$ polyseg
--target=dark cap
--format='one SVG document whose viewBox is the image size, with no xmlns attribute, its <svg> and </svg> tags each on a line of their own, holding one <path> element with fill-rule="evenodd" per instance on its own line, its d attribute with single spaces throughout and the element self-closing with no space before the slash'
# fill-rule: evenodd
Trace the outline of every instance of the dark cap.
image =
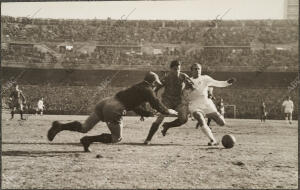
<svg viewBox="0 0 300 190">
<path fill-rule="evenodd" d="M 149 71 L 151 72 L 146 73 L 145 78 L 144 76 L 144 80 L 150 83 L 153 83 L 154 81 L 159 84 L 162 85 L 162 84 L 157 74 L 153 72 Z"/>
<path fill-rule="evenodd" d="M 170 68 L 174 68 L 173 67 L 181 65 L 181 62 L 177 60 L 173 60 L 170 65 Z"/>
</svg>

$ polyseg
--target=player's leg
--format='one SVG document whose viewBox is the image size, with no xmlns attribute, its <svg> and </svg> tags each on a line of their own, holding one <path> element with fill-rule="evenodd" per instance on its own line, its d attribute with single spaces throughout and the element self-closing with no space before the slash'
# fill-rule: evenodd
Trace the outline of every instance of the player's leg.
<svg viewBox="0 0 300 190">
<path fill-rule="evenodd" d="M 40 111 L 40 115 L 43 116 L 43 108 L 41 108 Z"/>
<path fill-rule="evenodd" d="M 193 114 L 194 118 L 198 121 L 197 126 L 198 124 L 201 128 L 201 129 L 206 136 L 210 139 L 210 141 L 208 145 L 217 145 L 218 143 L 214 137 L 212 132 L 210 128 L 208 127 L 205 119 L 203 113 L 199 112 L 201 111 L 195 111 L 197 112 L 193 112 Z"/>
<path fill-rule="evenodd" d="M 165 115 L 161 114 L 159 114 L 159 116 L 157 118 L 152 124 L 147 136 L 146 141 L 145 139 L 144 144 L 149 144 L 152 139 L 152 138 L 157 131 L 160 125 L 163 121 L 165 117 Z"/>
<path fill-rule="evenodd" d="M 164 122 L 163 126 L 163 130 L 161 131 L 163 136 L 165 136 L 168 130 L 169 129 L 174 127 L 178 127 L 184 124 L 188 121 L 188 115 L 189 113 L 188 109 L 188 105 L 186 104 L 180 104 L 177 108 L 176 110 L 178 111 L 178 115 L 177 119 L 174 120 L 170 122 Z"/>
<path fill-rule="evenodd" d="M 163 121 L 165 117 L 165 115 L 161 114 L 159 114 L 159 115 L 156 120 L 156 121 L 153 122 L 147 136 L 146 141 L 145 139 L 144 144 L 149 144 L 152 139 L 152 138 L 159 128 L 160 125 Z M 175 109 L 176 107 L 179 103 L 172 100 L 168 98 L 164 98 L 163 96 L 162 101 L 162 102 L 167 108 L 171 109 Z"/>
<path fill-rule="evenodd" d="M 207 123 L 208 126 L 210 126 L 211 120 L 211 118 L 208 118 Z"/>
<path fill-rule="evenodd" d="M 292 124 L 292 113 L 290 113 L 292 112 L 288 113 L 288 116 L 289 124 Z"/>
<path fill-rule="evenodd" d="M 89 147 L 93 142 L 112 143 L 116 143 L 121 141 L 122 139 L 123 121 L 123 117 L 126 113 L 125 108 L 119 101 L 113 98 L 109 100 L 108 99 L 107 103 L 102 106 L 98 106 L 98 110 L 100 111 L 99 115 L 102 115 L 103 121 L 105 121 L 106 122 L 108 127 L 111 132 L 111 134 L 105 133 L 100 134 L 102 135 L 92 136 L 87 136 L 83 137 L 80 141 L 84 147 L 84 152 L 88 152 L 90 151 Z"/>
<path fill-rule="evenodd" d="M 60 132 L 65 130 L 69 131 L 73 131 L 82 133 L 86 133 L 90 130 L 100 121 L 100 118 L 94 111 L 86 120 L 83 124 L 78 121 L 75 121 L 63 124 L 58 121 L 54 121 L 52 124 L 52 127 L 49 129 L 48 134 L 47 136 L 49 141 L 53 141 L 54 137 Z"/>
<path fill-rule="evenodd" d="M 89 152 L 91 151 L 89 147 L 93 142 L 110 143 L 116 143 L 121 141 L 122 139 L 122 135 L 123 125 L 122 118 L 120 121 L 116 122 L 107 122 L 107 125 L 111 132 L 111 134 L 105 133 L 100 134 L 102 135 L 90 136 L 84 136 L 84 137 L 80 139 L 81 144 L 82 143 L 85 152 Z"/>
<path fill-rule="evenodd" d="M 20 116 L 21 120 L 25 120 L 25 118 L 23 116 L 23 112 L 24 108 L 22 103 L 21 102 L 18 106 L 20 112 Z"/>
<path fill-rule="evenodd" d="M 287 124 L 288 122 L 289 115 L 288 117 L 288 115 L 290 114 L 286 113 L 285 114 L 285 120 Z"/>
<path fill-rule="evenodd" d="M 222 115 L 218 112 L 214 112 L 206 114 L 207 118 L 210 118 L 215 121 L 218 125 L 223 126 L 226 124 L 225 120 L 223 116 L 224 115 Z"/>
<path fill-rule="evenodd" d="M 54 137 L 60 132 L 64 130 L 73 131 L 84 133 L 86 133 L 94 127 L 99 121 L 104 119 L 103 112 L 105 105 L 110 103 L 110 99 L 107 98 L 107 99 L 102 100 L 101 102 L 97 104 L 94 111 L 86 120 L 82 125 L 79 121 L 75 121 L 63 124 L 57 121 L 55 121 L 52 123 L 52 127 L 49 129 L 48 134 L 47 136 L 49 141 L 53 141 Z M 112 111 L 110 112 L 112 112 L 116 111 L 113 109 L 107 109 Z"/>
<path fill-rule="evenodd" d="M 14 106 L 12 106 L 11 111 L 11 119 L 10 117 L 11 121 L 14 117 L 14 113 L 16 109 L 16 107 Z"/>
</svg>

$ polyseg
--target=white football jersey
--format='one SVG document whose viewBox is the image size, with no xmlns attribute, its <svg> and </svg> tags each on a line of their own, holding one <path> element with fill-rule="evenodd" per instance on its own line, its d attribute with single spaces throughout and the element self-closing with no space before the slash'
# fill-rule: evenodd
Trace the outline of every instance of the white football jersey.
<svg viewBox="0 0 300 190">
<path fill-rule="evenodd" d="M 287 113 L 292 112 L 294 107 L 293 101 L 289 100 L 285 100 L 282 105 L 284 108 L 284 112 Z"/>
<path fill-rule="evenodd" d="M 41 109 L 44 107 L 44 104 L 42 100 L 39 100 L 37 106 L 38 104 L 38 108 Z"/>
<path fill-rule="evenodd" d="M 190 102 L 197 99 L 200 98 L 208 98 L 208 88 L 211 87 L 226 87 L 230 85 L 227 81 L 221 81 L 215 80 L 209 76 L 205 75 L 201 75 L 201 76 L 195 79 L 196 78 L 191 78 L 191 79 L 194 83 L 194 85 L 195 89 L 190 91 L 187 95 Z"/>
</svg>

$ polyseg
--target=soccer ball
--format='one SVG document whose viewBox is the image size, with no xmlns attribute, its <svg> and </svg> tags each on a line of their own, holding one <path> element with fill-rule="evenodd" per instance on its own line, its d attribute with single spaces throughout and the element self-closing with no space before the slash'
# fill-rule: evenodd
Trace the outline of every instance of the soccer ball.
<svg viewBox="0 0 300 190">
<path fill-rule="evenodd" d="M 233 147 L 236 141 L 235 137 L 232 135 L 224 135 L 222 139 L 222 145 L 226 148 L 228 149 Z"/>
</svg>

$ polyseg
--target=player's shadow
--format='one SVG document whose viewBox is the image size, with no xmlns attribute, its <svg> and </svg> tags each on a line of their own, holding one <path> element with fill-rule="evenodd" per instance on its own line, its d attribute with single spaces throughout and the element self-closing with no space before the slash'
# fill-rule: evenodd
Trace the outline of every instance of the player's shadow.
<svg viewBox="0 0 300 190">
<path fill-rule="evenodd" d="M 70 154 L 79 153 L 83 153 L 83 151 L 2 151 L 2 156 L 19 156 L 36 157 L 42 157 L 40 156 L 53 157 L 58 156 L 62 154 Z"/>
<path fill-rule="evenodd" d="M 83 146 L 79 143 L 59 143 L 43 142 L 2 142 L 2 144 L 12 144 L 16 145 L 20 144 L 27 145 L 25 144 L 32 145 L 66 145 L 79 146 Z"/>
<path fill-rule="evenodd" d="M 210 150 L 220 150 L 227 149 L 221 146 L 214 146 L 200 145 L 195 145 L 199 148 L 197 149 Z"/>
<path fill-rule="evenodd" d="M 126 145 L 141 146 L 184 146 L 181 144 L 172 144 L 174 143 L 170 144 L 155 144 L 157 143 L 145 145 L 144 143 L 139 143 L 129 142 L 127 143 L 119 143 L 115 145 Z"/>
</svg>

